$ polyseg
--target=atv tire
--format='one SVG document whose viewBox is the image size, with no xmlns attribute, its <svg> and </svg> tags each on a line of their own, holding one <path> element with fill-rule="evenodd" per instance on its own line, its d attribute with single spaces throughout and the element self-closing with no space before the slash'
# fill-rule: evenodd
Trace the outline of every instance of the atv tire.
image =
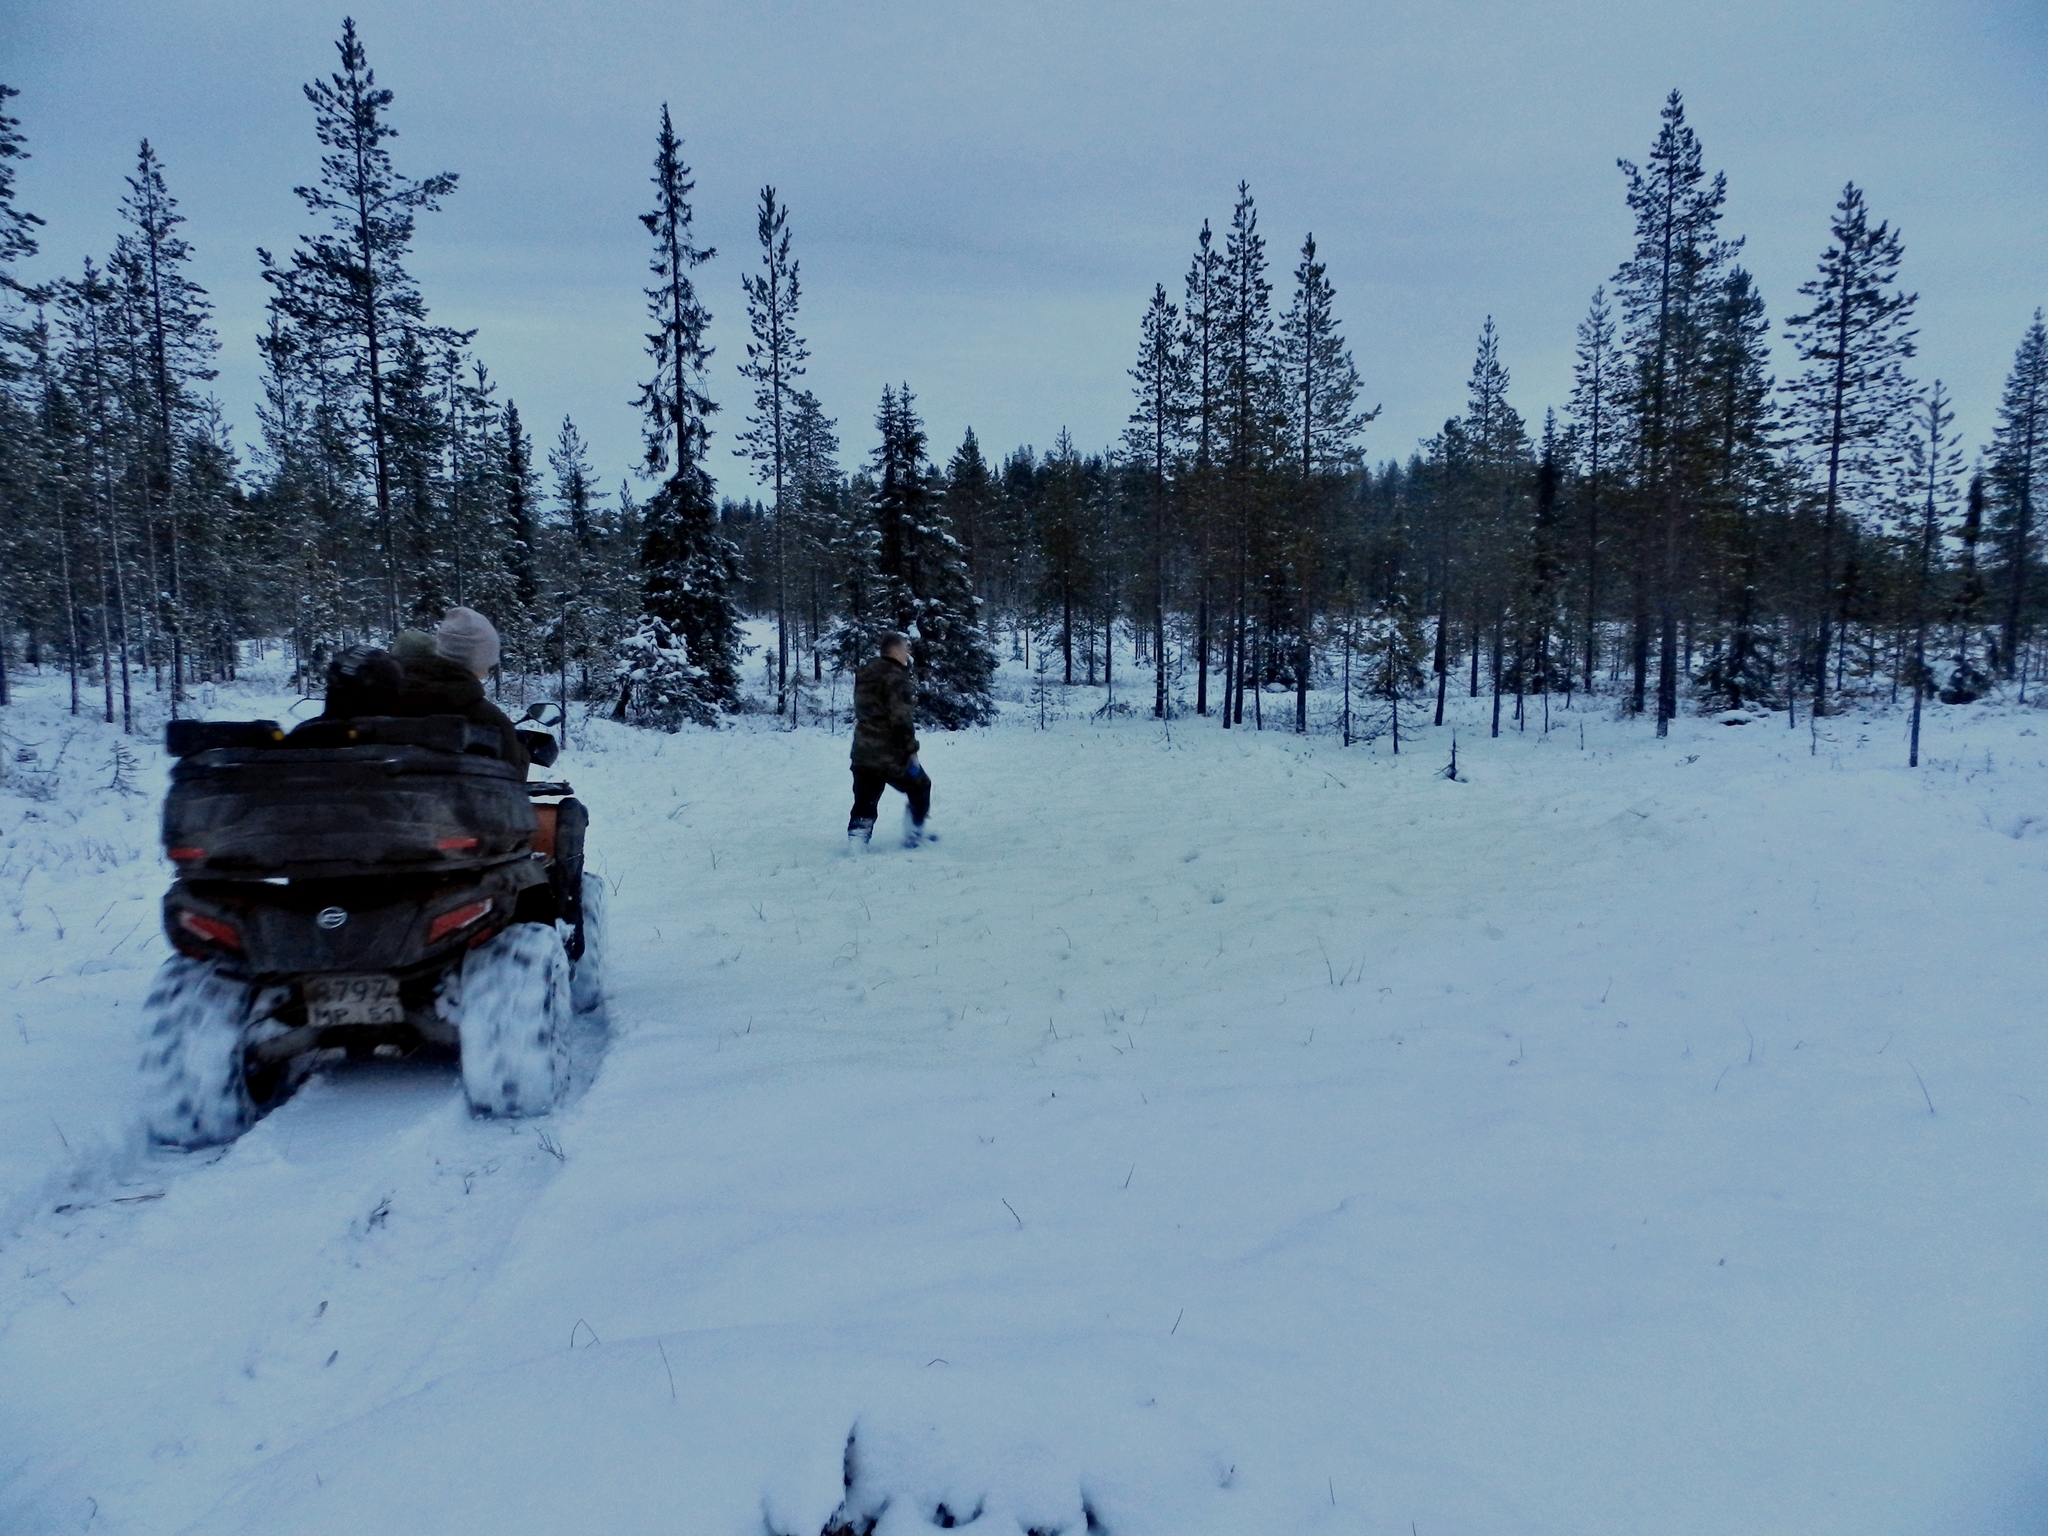
<svg viewBox="0 0 2048 1536">
<path fill-rule="evenodd" d="M 605 944 L 605 885 L 600 876 L 586 870 L 581 877 L 579 910 L 581 934 L 581 951 L 572 968 L 572 997 L 575 1011 L 580 1014 L 592 1014 L 603 1006 L 603 959 Z"/>
<path fill-rule="evenodd" d="M 187 1149 L 231 1143 L 251 1126 L 259 1115 L 245 1075 L 244 1036 L 255 989 L 247 982 L 224 973 L 216 963 L 178 955 L 161 965 L 144 1004 L 144 1130 L 154 1144 Z"/>
<path fill-rule="evenodd" d="M 562 940 L 553 923 L 515 923 L 467 954 L 440 997 L 440 1012 L 458 1025 L 464 1089 L 474 1114 L 511 1118 L 545 1114 L 553 1109 L 567 1082 L 567 1031 L 572 1017 L 571 966 Z"/>
</svg>

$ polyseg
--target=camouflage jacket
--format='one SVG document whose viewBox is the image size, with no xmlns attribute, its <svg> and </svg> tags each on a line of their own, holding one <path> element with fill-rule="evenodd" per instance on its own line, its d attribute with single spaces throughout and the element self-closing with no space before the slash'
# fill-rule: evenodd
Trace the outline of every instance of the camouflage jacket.
<svg viewBox="0 0 2048 1536">
<path fill-rule="evenodd" d="M 877 656 L 861 668 L 856 678 L 854 696 L 856 721 L 851 750 L 851 764 L 854 769 L 894 776 L 903 775 L 919 746 L 915 731 L 916 689 L 909 667 L 890 658 Z"/>
</svg>

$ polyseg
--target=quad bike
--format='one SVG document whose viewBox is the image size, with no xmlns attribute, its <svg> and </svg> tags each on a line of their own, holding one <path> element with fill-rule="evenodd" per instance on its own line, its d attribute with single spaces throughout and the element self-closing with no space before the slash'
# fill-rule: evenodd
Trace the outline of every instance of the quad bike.
<svg viewBox="0 0 2048 1536">
<path fill-rule="evenodd" d="M 587 811 L 564 781 L 527 782 L 494 729 L 449 715 L 313 720 L 287 733 L 273 722 L 171 722 L 166 743 L 176 761 L 163 813 L 163 842 L 177 875 L 163 902 L 164 930 L 176 954 L 162 965 L 145 1003 L 146 1132 L 158 1144 L 190 1148 L 233 1141 L 323 1060 L 456 1052 L 473 1112 L 508 1117 L 548 1113 L 565 1086 L 572 1016 L 601 1006 L 602 880 L 583 871 Z M 536 766 L 554 764 L 560 711 L 552 704 L 533 707 L 518 728 Z"/>
</svg>

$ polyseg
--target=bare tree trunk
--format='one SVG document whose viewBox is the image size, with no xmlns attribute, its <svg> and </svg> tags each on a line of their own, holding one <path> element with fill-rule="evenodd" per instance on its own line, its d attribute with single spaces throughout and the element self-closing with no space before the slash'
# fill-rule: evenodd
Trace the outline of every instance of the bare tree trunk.
<svg viewBox="0 0 2048 1536">
<path fill-rule="evenodd" d="M 1497 616 L 1493 628 L 1491 666 L 1492 704 L 1491 725 L 1491 737 L 1499 737 L 1502 699 L 1501 675 L 1503 646 L 1502 623 Z M 1475 675 L 1477 664 L 1475 647 Z"/>
</svg>

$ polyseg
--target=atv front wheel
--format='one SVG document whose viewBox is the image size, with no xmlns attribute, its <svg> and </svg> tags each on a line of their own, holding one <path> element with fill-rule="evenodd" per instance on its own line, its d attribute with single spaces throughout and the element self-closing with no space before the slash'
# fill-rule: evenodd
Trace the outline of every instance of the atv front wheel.
<svg viewBox="0 0 2048 1536">
<path fill-rule="evenodd" d="M 515 923 L 465 956 L 454 987 L 444 989 L 440 1003 L 444 1018 L 451 1015 L 459 1030 L 464 1089 L 474 1113 L 509 1118 L 549 1113 L 567 1082 L 567 1031 L 572 1014 L 570 963 L 560 935 L 552 923 Z"/>
<path fill-rule="evenodd" d="M 224 973 L 216 963 L 177 955 L 162 964 L 144 1004 L 144 1051 L 140 1069 L 144 1080 L 144 1129 L 152 1142 L 172 1147 L 195 1148 L 232 1142 L 255 1122 L 258 1112 L 245 1075 L 244 1036 L 255 989 L 247 982 Z"/>
<path fill-rule="evenodd" d="M 579 905 L 581 948 L 572 968 L 572 994 L 575 1011 L 586 1015 L 600 1009 L 603 1001 L 603 957 L 605 941 L 605 886 L 601 877 L 587 870 L 581 876 Z"/>
</svg>

